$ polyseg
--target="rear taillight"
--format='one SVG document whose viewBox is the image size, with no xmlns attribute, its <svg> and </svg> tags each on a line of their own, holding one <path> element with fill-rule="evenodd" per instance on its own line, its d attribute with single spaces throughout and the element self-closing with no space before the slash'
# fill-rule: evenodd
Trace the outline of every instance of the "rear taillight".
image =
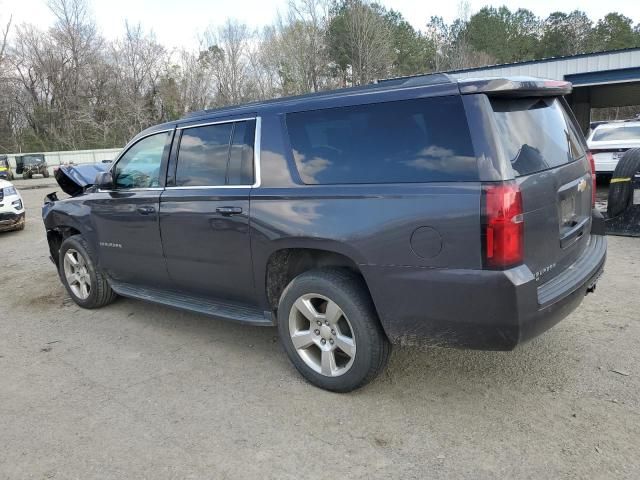
<svg viewBox="0 0 640 480">
<path fill-rule="evenodd" d="M 489 268 L 496 269 L 505 269 L 519 264 L 523 262 L 524 236 L 524 220 L 521 191 L 517 183 L 501 183 L 497 184 L 488 184 L 483 187 L 483 237 L 484 265 Z"/>
<path fill-rule="evenodd" d="M 596 206 L 595 205 L 596 197 L 596 177 L 595 162 L 592 151 L 587 151 L 587 158 L 588 158 L 591 170 L 591 175 L 592 183 L 591 187 L 592 197 L 592 207 Z"/>
</svg>

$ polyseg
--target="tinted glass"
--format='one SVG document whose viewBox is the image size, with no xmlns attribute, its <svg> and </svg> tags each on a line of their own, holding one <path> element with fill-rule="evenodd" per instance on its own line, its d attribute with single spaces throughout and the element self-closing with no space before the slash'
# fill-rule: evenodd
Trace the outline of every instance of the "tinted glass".
<svg viewBox="0 0 640 480">
<path fill-rule="evenodd" d="M 248 121 L 246 122 L 239 122 L 235 124 L 230 152 L 228 175 L 228 184 L 233 185 L 250 185 L 254 183 L 254 173 L 253 148 L 255 133 L 255 121 Z"/>
<path fill-rule="evenodd" d="M 621 126 L 613 128 L 597 128 L 594 132 L 592 139 L 592 141 L 614 141 L 618 140 L 620 141 L 631 140 L 640 141 L 640 126 L 632 125 L 630 126 Z"/>
<path fill-rule="evenodd" d="M 226 179 L 227 164 L 229 153 L 229 144 L 233 126 L 232 123 L 221 124 L 183 129 L 179 147 L 176 174 L 176 186 L 212 186 L 225 185 Z"/>
<path fill-rule="evenodd" d="M 478 179 L 478 170 L 463 108 L 460 98 L 452 96 L 362 105 L 287 114 L 287 126 L 295 160 L 303 181 L 308 184 L 388 183 L 415 183 L 441 181 L 472 181 Z"/>
<path fill-rule="evenodd" d="M 166 132 L 153 135 L 143 138 L 126 151 L 115 166 L 115 187 L 119 189 L 136 188 L 152 188 L 160 186 L 159 175 L 163 154 L 168 137 L 170 133 Z"/>
<path fill-rule="evenodd" d="M 491 99 L 498 130 L 498 135 L 516 176 L 523 176 L 566 164 L 582 157 L 585 153 L 576 131 L 557 98 L 523 98 L 519 99 Z"/>
</svg>

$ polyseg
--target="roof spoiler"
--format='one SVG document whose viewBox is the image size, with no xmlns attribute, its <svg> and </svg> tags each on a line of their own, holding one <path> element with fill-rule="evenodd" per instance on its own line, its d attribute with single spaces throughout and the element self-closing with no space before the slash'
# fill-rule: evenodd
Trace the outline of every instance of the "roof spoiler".
<svg viewBox="0 0 640 480">
<path fill-rule="evenodd" d="M 552 80 L 529 77 L 511 77 L 503 78 L 471 78 L 459 79 L 458 83 L 461 94 L 467 94 L 484 93 L 488 95 L 495 96 L 527 97 L 534 96 L 561 96 L 570 94 L 572 90 L 572 86 L 571 82 L 556 80 Z"/>
</svg>

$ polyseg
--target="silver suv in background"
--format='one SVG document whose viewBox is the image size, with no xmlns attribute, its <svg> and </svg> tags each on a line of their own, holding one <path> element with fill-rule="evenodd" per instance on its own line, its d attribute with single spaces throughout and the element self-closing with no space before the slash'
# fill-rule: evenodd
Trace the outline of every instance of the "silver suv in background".
<svg viewBox="0 0 640 480">
<path fill-rule="evenodd" d="M 628 149 L 640 147 L 640 121 L 626 121 L 624 122 L 615 122 L 598 125 L 590 134 L 587 140 L 588 146 L 594 158 L 596 174 L 601 174 L 612 175 L 619 161 Z"/>
</svg>

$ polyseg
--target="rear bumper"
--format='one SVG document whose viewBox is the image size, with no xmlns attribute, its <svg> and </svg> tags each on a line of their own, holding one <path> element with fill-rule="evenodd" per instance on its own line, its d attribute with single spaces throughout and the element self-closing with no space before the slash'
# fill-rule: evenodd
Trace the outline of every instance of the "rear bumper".
<svg viewBox="0 0 640 480">
<path fill-rule="evenodd" d="M 412 267 L 382 267 L 362 266 L 384 329 L 393 344 L 448 346 L 489 350 L 510 350 L 520 343 L 536 336 L 553 326 L 575 309 L 588 291 L 592 291 L 604 267 L 607 245 L 605 236 L 592 235 L 587 249 L 567 270 L 542 286 L 538 286 L 532 273 L 525 265 L 504 271 L 431 269 Z"/>
</svg>

